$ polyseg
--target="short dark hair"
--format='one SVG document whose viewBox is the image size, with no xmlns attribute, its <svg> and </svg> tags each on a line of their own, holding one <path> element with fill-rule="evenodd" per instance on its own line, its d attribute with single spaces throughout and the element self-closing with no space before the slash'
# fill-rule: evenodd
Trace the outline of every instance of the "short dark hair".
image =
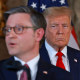
<svg viewBox="0 0 80 80">
<path fill-rule="evenodd" d="M 19 7 L 13 8 L 8 11 L 7 10 L 4 14 L 5 21 L 7 21 L 7 20 L 9 16 L 9 15 L 17 13 L 26 13 L 30 15 L 31 20 L 34 27 L 36 27 L 36 29 L 41 28 L 43 28 L 45 30 L 46 29 L 46 25 L 47 25 L 46 21 L 43 15 L 41 15 L 43 14 L 36 11 L 31 7 L 27 6 L 21 6 Z"/>
</svg>

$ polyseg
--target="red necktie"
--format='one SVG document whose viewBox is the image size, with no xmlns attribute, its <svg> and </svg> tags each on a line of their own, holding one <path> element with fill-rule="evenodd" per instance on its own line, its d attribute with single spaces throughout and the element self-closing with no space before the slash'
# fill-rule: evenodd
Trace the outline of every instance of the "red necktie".
<svg viewBox="0 0 80 80">
<path fill-rule="evenodd" d="M 28 80 L 27 75 L 25 71 L 23 71 L 21 75 L 20 80 Z"/>
<path fill-rule="evenodd" d="M 57 61 L 56 66 L 61 68 L 65 70 L 65 67 L 62 60 L 63 53 L 62 52 L 58 52 L 56 55 L 57 57 L 58 55 L 58 57 Z"/>
<path fill-rule="evenodd" d="M 26 70 L 23 70 L 22 74 L 21 74 L 20 80 L 31 80 L 31 76 L 30 76 L 30 70 L 27 64 L 25 64 Z M 27 71 L 26 71 L 27 70 Z"/>
</svg>

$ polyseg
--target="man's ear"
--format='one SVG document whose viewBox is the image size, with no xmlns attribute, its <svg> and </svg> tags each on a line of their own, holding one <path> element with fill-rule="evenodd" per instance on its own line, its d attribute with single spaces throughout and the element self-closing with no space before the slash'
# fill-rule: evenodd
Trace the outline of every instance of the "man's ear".
<svg viewBox="0 0 80 80">
<path fill-rule="evenodd" d="M 42 28 L 40 28 L 36 30 L 36 39 L 37 41 L 41 41 L 42 37 L 43 39 L 44 33 L 44 29 Z"/>
</svg>

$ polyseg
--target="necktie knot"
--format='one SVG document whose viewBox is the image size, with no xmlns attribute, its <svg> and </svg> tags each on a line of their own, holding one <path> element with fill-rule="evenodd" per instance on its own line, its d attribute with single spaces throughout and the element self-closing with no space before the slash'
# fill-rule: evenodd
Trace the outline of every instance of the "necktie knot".
<svg viewBox="0 0 80 80">
<path fill-rule="evenodd" d="M 29 67 L 26 63 L 25 66 L 24 64 L 25 68 L 29 69 Z"/>
<path fill-rule="evenodd" d="M 63 56 L 63 53 L 62 52 L 58 52 L 56 55 L 56 56 L 61 57 Z"/>
</svg>

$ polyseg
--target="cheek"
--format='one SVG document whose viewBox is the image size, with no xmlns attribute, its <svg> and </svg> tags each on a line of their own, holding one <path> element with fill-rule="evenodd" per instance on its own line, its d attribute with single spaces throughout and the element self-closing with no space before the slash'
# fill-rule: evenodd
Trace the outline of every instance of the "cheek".
<svg viewBox="0 0 80 80">
<path fill-rule="evenodd" d="M 52 39 L 56 37 L 56 32 L 55 31 L 47 30 L 45 36 L 46 34 L 46 38 L 52 38 Z"/>
<path fill-rule="evenodd" d="M 21 43 L 21 45 L 26 45 L 27 46 L 29 44 L 33 43 L 34 37 L 34 35 L 26 35 L 28 36 L 20 37 L 19 38 L 19 39 Z"/>
<path fill-rule="evenodd" d="M 69 31 L 70 32 L 66 33 L 65 38 L 68 43 L 69 41 L 71 32 Z"/>
<path fill-rule="evenodd" d="M 7 36 L 6 38 L 5 36 L 5 41 L 7 46 L 8 41 L 9 41 Z"/>
<path fill-rule="evenodd" d="M 46 28 L 45 37 L 48 37 L 52 34 L 49 28 L 48 27 Z"/>
<path fill-rule="evenodd" d="M 66 37 L 66 38 L 69 42 L 70 36 L 70 35 L 69 33 Z"/>
<path fill-rule="evenodd" d="M 20 44 L 27 44 L 28 40 L 29 42 L 29 37 L 27 36 L 21 36 L 23 37 L 19 36 L 18 39 Z"/>
<path fill-rule="evenodd" d="M 48 42 L 52 44 L 52 43 L 56 41 L 56 39 L 57 35 L 53 32 L 55 31 L 51 32 L 49 30 L 46 34 L 46 39 Z"/>
</svg>

